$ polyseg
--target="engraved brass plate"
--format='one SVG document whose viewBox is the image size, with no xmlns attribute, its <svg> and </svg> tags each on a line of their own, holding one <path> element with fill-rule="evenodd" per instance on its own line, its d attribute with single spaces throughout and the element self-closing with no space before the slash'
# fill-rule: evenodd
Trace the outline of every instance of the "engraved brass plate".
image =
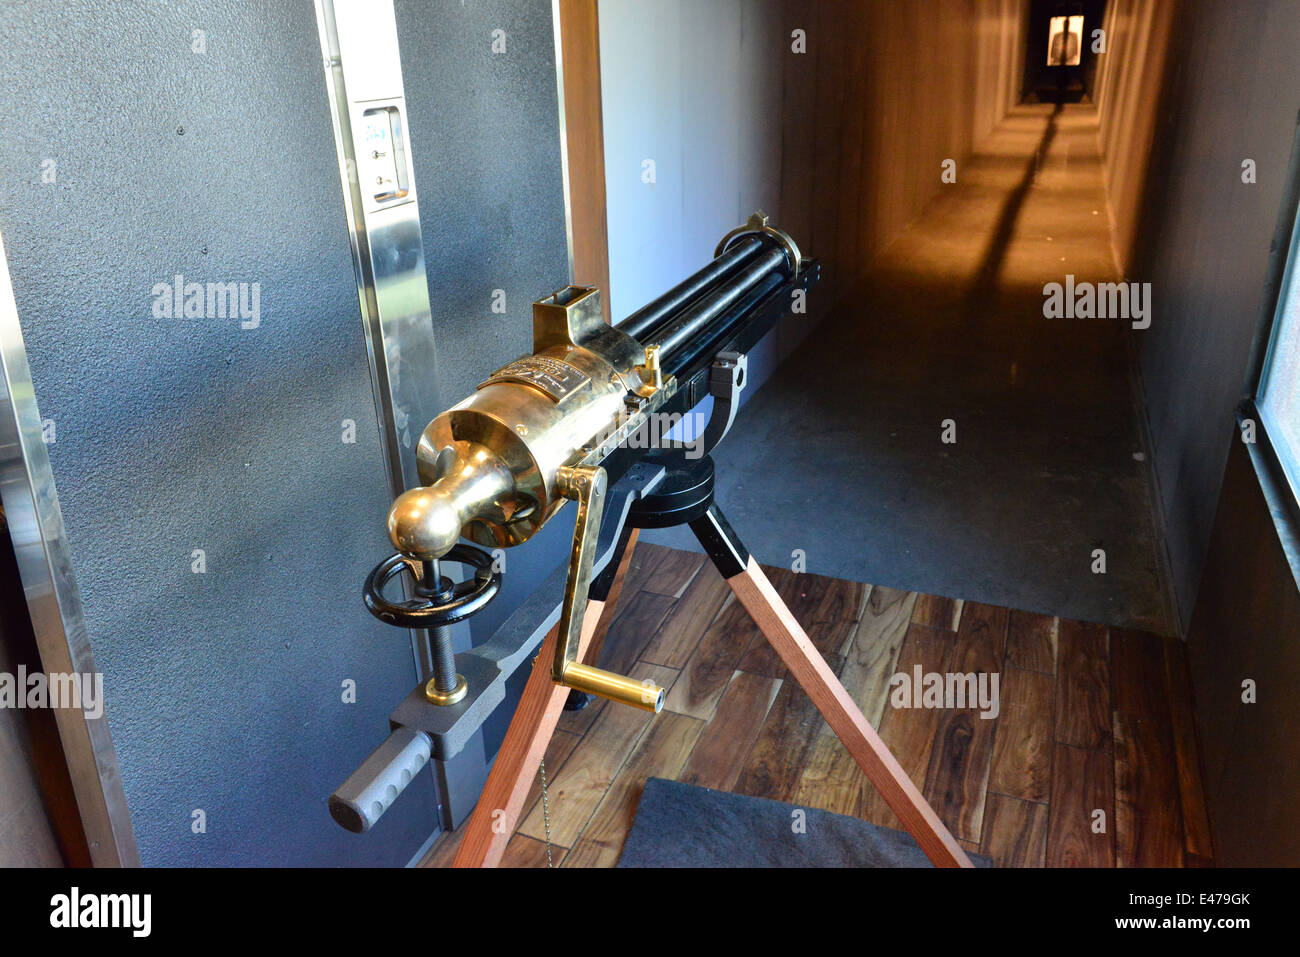
<svg viewBox="0 0 1300 957">
<path fill-rule="evenodd" d="M 515 360 L 495 372 L 480 384 L 477 388 L 504 382 L 515 382 L 532 386 L 547 394 L 558 403 L 590 381 L 588 376 L 579 369 L 567 363 L 549 356 L 532 355 Z"/>
</svg>

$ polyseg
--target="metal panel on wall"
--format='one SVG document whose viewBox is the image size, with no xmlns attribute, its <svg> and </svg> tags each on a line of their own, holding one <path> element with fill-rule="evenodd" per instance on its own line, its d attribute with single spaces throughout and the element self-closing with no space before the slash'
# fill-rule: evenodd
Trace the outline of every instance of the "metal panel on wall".
<svg viewBox="0 0 1300 957">
<path fill-rule="evenodd" d="M 433 792 L 426 775 L 364 839 L 339 830 L 326 812 L 325 797 L 387 731 L 387 715 L 415 681 L 407 634 L 369 618 L 359 588 L 369 569 L 390 550 L 383 527 L 390 502 L 345 219 L 315 15 L 307 2 L 100 5 L 75 0 L 0 6 L 0 92 L 7 134 L 0 146 L 0 218 L 35 394 L 53 432 L 48 450 L 96 666 L 103 672 L 108 717 L 140 856 L 145 864 L 404 864 L 435 827 Z M 434 325 L 443 363 L 477 369 L 492 349 L 526 351 L 530 299 L 566 280 L 559 161 L 513 175 L 503 159 L 476 191 L 439 166 L 451 143 L 471 143 L 518 160 L 517 146 L 558 140 L 549 3 L 522 7 L 545 42 L 518 38 L 511 63 L 440 51 L 444 42 L 492 44 L 476 19 L 451 35 L 445 22 L 460 6 L 398 5 L 416 171 L 424 201 Z M 499 113 L 482 123 L 473 100 L 422 105 L 428 91 L 458 84 L 494 91 Z M 518 287 L 521 300 L 469 330 L 462 304 Z M 521 13 L 504 3 L 495 9 L 508 32 Z M 536 105 L 505 80 L 545 90 Z M 459 395 L 465 382 L 451 374 L 442 394 Z M 513 209 L 517 196 L 543 212 Z"/>
<path fill-rule="evenodd" d="M 486 373 L 532 350 L 532 302 L 567 284 L 571 277 L 564 191 L 552 0 L 395 0 L 416 180 L 421 191 L 422 225 L 432 316 L 437 335 L 440 390 L 452 403 L 472 393 Z M 501 594 L 470 622 L 473 643 L 480 645 L 567 555 L 572 531 L 555 521 L 524 547 L 508 550 Z M 466 751 L 465 760 L 494 755 L 527 674 L 524 668 L 511 681 L 507 698 Z"/>
<path fill-rule="evenodd" d="M 453 403 L 472 393 L 486 373 L 532 350 L 532 303 L 570 282 L 551 0 L 395 0 L 415 172 L 421 193 L 421 218 L 432 314 L 437 337 L 439 389 Z M 502 594 L 470 622 L 475 644 L 483 642 L 567 554 L 572 532 L 549 527 L 525 548 L 509 550 Z"/>
</svg>

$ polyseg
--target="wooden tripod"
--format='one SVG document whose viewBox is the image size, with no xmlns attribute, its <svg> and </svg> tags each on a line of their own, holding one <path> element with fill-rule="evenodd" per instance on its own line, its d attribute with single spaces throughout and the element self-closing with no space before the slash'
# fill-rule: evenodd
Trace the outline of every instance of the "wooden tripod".
<svg viewBox="0 0 1300 957">
<path fill-rule="evenodd" d="M 705 517 L 690 524 L 735 595 L 865 774 L 935 866 L 972 867 L 970 860 L 853 701 L 755 561 L 741 546 L 714 505 Z M 516 827 L 523 805 L 570 690 L 553 682 L 550 671 L 558 627 L 546 636 L 480 799 L 467 823 L 463 840 L 453 861 L 455 867 L 497 866 Z M 578 660 L 598 655 L 599 649 L 589 652 L 593 637 L 612 614 L 636 539 L 635 528 L 625 547 L 615 582 L 606 601 L 589 601 L 578 648 Z M 718 548 L 719 535 L 730 548 Z"/>
</svg>

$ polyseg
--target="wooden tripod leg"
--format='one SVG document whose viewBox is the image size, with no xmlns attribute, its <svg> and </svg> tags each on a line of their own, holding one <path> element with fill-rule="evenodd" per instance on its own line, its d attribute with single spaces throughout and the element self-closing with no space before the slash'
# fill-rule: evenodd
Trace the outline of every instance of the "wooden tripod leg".
<svg viewBox="0 0 1300 957">
<path fill-rule="evenodd" d="M 551 677 L 551 669 L 558 632 L 558 623 L 543 642 L 485 786 L 465 828 L 464 837 L 453 861 L 452 867 L 494 867 L 499 864 L 509 841 L 516 830 L 526 797 L 571 689 L 555 683 Z M 604 608 L 605 602 L 589 601 L 585 612 L 577 653 L 578 661 L 583 659 Z"/>
<path fill-rule="evenodd" d="M 853 701 L 751 555 L 744 570 L 727 579 L 729 586 L 873 785 L 935 866 L 972 867 L 971 861 Z"/>
</svg>

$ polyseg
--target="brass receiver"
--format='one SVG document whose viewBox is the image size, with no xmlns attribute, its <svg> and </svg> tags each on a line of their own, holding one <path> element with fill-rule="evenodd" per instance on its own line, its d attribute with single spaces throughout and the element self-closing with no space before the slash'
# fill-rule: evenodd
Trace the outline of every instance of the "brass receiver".
<svg viewBox="0 0 1300 957">
<path fill-rule="evenodd" d="M 422 486 L 398 496 L 389 514 L 388 529 L 393 543 L 408 560 L 429 562 L 446 554 L 462 535 L 485 547 L 508 547 L 528 541 L 570 498 L 579 504 L 552 671 L 556 682 L 655 712 L 663 706 L 664 690 L 576 661 L 609 475 L 601 464 L 676 394 L 678 384 L 670 369 L 694 383 L 694 362 L 721 342 L 738 318 L 806 267 L 795 242 L 758 211 L 719 242 L 713 261 L 613 328 L 603 322 L 596 288 L 573 285 L 533 304 L 534 351 L 494 371 L 468 398 L 435 418 L 423 432 L 416 452 Z"/>
<path fill-rule="evenodd" d="M 664 689 L 576 661 L 607 480 L 600 463 L 607 451 L 636 429 L 675 390 L 675 381 L 662 375 L 654 348 L 644 350 L 636 339 L 604 323 L 596 288 L 572 285 L 533 304 L 534 352 L 497 369 L 466 399 L 434 419 L 422 433 L 416 454 L 422 486 L 397 497 L 388 516 L 388 532 L 396 548 L 411 560 L 428 561 L 445 556 L 461 535 L 487 547 L 508 547 L 527 541 L 571 498 L 579 504 L 552 676 L 558 683 L 656 712 L 662 707 Z"/>
</svg>

